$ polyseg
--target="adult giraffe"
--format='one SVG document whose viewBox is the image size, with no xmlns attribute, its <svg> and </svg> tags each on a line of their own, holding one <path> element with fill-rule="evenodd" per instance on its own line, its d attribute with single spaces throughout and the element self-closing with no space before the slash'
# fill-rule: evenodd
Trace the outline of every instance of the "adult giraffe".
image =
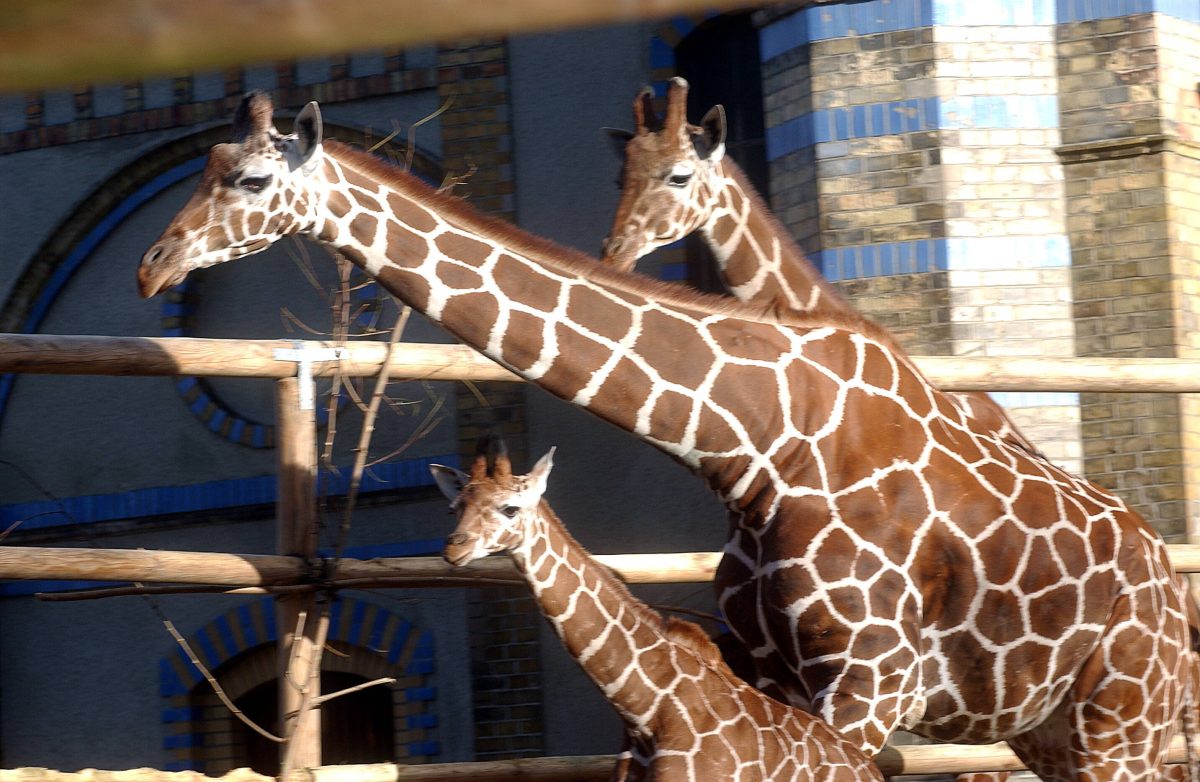
<svg viewBox="0 0 1200 782">
<path fill-rule="evenodd" d="M 602 262 L 626 271 L 632 270 L 638 259 L 658 248 L 698 231 L 715 257 L 720 277 L 732 295 L 740 300 L 774 310 L 840 315 L 853 310 L 836 288 L 821 275 L 770 210 L 736 163 L 725 155 L 726 121 L 722 105 L 712 107 L 697 126 L 687 122 L 686 107 L 689 84 L 680 76 L 668 82 L 666 115 L 660 119 L 653 105 L 654 91 L 645 87 L 633 101 L 635 132 L 607 129 L 615 151 L 622 160 L 621 193 L 611 230 L 602 245 Z M 984 392 L 951 394 L 984 426 L 1036 454 L 1037 448 L 1022 435 L 1005 410 Z"/>
<path fill-rule="evenodd" d="M 457 518 L 457 526 L 447 539 L 443 557 L 457 567 L 498 551 L 508 552 L 529 585 L 543 613 L 569 652 L 622 718 L 628 747 L 615 769 L 612 779 L 691 782 L 772 780 L 778 782 L 882 782 L 882 774 L 860 750 L 826 724 L 806 712 L 773 699 L 732 674 L 714 644 L 694 623 L 665 618 L 634 597 L 609 570 L 599 563 L 573 538 L 543 498 L 553 461 L 553 449 L 525 476 L 514 475 L 506 452 L 481 447 L 470 473 L 439 465 L 430 468 Z"/>
<path fill-rule="evenodd" d="M 144 256 L 138 274 L 142 295 L 151 296 L 183 280 L 189 271 L 258 252 L 285 235 L 304 235 L 336 247 L 399 298 L 531 382 L 660 448 L 700 475 L 728 506 L 733 529 L 715 583 L 726 618 L 770 678 L 867 752 L 876 752 L 899 726 L 942 740 L 979 742 L 1005 739 L 1044 780 L 1147 779 L 1162 771 L 1166 745 L 1181 705 L 1187 629 L 1175 578 L 1160 537 L 1118 498 L 1070 475 L 986 431 L 926 381 L 884 331 L 854 316 L 771 314 L 598 266 L 595 261 L 485 216 L 369 155 L 322 138 L 320 112 L 312 102 L 296 116 L 296 134 L 282 137 L 272 126 L 270 99 L 252 94 L 235 113 L 234 143 L 215 146 L 196 192 Z"/>
</svg>

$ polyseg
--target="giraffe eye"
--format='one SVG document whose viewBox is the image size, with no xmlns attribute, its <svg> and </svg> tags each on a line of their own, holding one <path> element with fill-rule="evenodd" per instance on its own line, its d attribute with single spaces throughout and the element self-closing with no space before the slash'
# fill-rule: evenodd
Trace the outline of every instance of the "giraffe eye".
<svg viewBox="0 0 1200 782">
<path fill-rule="evenodd" d="M 686 186 L 692 177 L 692 172 L 672 172 L 667 179 L 667 184 L 672 187 L 680 188 Z"/>
<path fill-rule="evenodd" d="M 500 510 L 501 514 L 510 519 L 515 518 L 518 514 L 520 509 L 516 506 L 509 505 L 501 508 Z"/>
<path fill-rule="evenodd" d="M 237 183 L 238 187 L 252 193 L 260 193 L 269 186 L 272 180 L 271 175 L 263 175 L 259 176 L 247 176 L 240 179 Z"/>
</svg>

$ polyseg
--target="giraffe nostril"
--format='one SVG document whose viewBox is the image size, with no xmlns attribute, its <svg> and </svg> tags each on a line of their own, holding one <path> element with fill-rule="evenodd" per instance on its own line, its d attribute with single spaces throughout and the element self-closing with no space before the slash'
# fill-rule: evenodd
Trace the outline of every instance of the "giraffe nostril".
<svg viewBox="0 0 1200 782">
<path fill-rule="evenodd" d="M 453 532 L 447 538 L 446 545 L 459 546 L 469 542 L 469 535 L 461 532 Z"/>
<path fill-rule="evenodd" d="M 144 255 L 142 261 L 143 264 L 154 264 L 164 255 L 164 246 L 161 244 L 156 244 L 149 249 Z"/>
</svg>

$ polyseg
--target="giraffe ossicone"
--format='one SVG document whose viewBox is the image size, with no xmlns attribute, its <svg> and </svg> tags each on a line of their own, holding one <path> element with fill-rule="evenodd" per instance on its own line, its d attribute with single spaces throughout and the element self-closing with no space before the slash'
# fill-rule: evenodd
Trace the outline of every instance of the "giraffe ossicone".
<svg viewBox="0 0 1200 782">
<path fill-rule="evenodd" d="M 458 523 L 445 545 L 444 558 L 457 567 L 496 552 L 507 552 L 530 587 L 544 615 L 567 650 L 621 716 L 626 746 L 613 779 L 691 782 L 772 780 L 776 782 L 882 782 L 882 775 L 865 754 L 818 718 L 775 700 L 738 678 L 724 663 L 718 650 L 698 626 L 676 618 L 665 618 L 632 595 L 622 582 L 576 541 L 543 498 L 553 461 L 553 449 L 539 460 L 527 475 L 516 475 L 506 454 L 483 446 L 469 473 L 438 465 L 430 467 L 439 486 L 450 502 Z"/>
<path fill-rule="evenodd" d="M 892 730 L 903 728 L 943 741 L 1005 741 L 1045 780 L 1147 780 L 1163 772 L 1166 750 L 1186 689 L 1187 630 L 1182 599 L 1161 538 L 1117 497 L 1067 473 L 986 429 L 946 395 L 929 385 L 886 332 L 851 313 L 770 311 L 628 274 L 481 214 L 366 153 L 321 137 L 316 105 L 301 112 L 295 134 L 279 135 L 272 126 L 270 101 L 259 94 L 246 99 L 246 133 L 234 144 L 215 149 L 196 192 L 146 255 L 138 275 L 143 294 L 152 295 L 193 269 L 248 255 L 285 236 L 300 234 L 335 247 L 392 293 L 462 340 L 545 389 L 668 453 L 702 477 L 729 509 L 732 530 L 714 583 L 725 619 L 756 658 L 762 686 L 819 716 L 869 755 L 879 750 Z"/>
</svg>

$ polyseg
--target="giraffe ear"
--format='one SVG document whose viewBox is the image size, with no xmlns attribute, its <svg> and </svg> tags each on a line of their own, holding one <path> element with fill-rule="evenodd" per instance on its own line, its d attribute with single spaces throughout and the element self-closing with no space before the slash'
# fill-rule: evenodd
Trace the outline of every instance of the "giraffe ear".
<svg viewBox="0 0 1200 782">
<path fill-rule="evenodd" d="M 549 475 L 553 465 L 553 458 L 556 448 L 552 447 L 534 466 L 528 476 L 531 483 L 530 490 L 533 494 L 534 492 L 539 499 L 545 492 L 547 487 Z"/>
<path fill-rule="evenodd" d="M 431 464 L 430 469 L 438 487 L 447 499 L 454 501 L 470 480 L 469 475 L 454 468 L 436 464 Z"/>
<path fill-rule="evenodd" d="M 629 141 L 634 137 L 634 133 L 630 131 L 614 128 L 606 127 L 601 129 L 601 132 L 604 136 L 610 148 L 619 160 L 623 162 L 626 158 L 626 147 Z"/>
<path fill-rule="evenodd" d="M 321 115 L 318 105 L 315 101 L 311 101 L 299 112 L 295 120 L 294 126 L 298 141 L 298 147 L 301 157 L 302 163 L 307 162 L 321 143 L 323 135 L 323 124 Z"/>
<path fill-rule="evenodd" d="M 695 143 L 698 153 L 701 158 L 713 163 L 720 161 L 724 154 L 727 129 L 725 113 L 722 104 L 717 104 L 706 113 L 700 124 L 700 132 L 697 137 Z"/>
</svg>

